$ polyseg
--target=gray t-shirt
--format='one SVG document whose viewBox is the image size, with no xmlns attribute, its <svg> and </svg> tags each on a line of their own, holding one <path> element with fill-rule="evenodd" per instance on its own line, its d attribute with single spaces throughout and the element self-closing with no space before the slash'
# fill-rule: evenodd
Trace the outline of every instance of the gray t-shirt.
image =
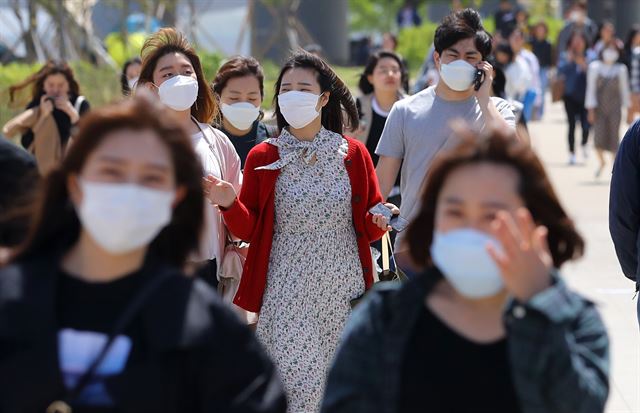
<svg viewBox="0 0 640 413">
<path fill-rule="evenodd" d="M 449 125 L 452 120 L 461 119 L 467 122 L 471 127 L 480 129 L 484 128 L 484 118 L 475 96 L 463 101 L 448 101 L 436 96 L 435 85 L 395 103 L 388 117 L 381 137 L 375 153 L 380 156 L 385 156 L 403 160 L 401 171 L 400 189 L 402 198 L 401 215 L 410 221 L 418 211 L 420 195 L 425 176 L 434 158 L 440 150 L 453 148 L 459 142 L 452 137 L 452 131 Z M 507 123 L 515 129 L 515 118 L 508 102 L 494 96 L 492 100 Z M 396 246 L 400 245 L 403 232 L 396 239 Z"/>
</svg>

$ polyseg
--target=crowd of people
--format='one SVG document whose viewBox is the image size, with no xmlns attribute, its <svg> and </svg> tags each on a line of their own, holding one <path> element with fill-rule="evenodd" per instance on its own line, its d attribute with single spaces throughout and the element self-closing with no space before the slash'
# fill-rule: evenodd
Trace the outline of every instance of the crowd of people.
<svg viewBox="0 0 640 413">
<path fill-rule="evenodd" d="M 211 80 L 205 77 L 199 56 L 184 34 L 166 27 L 147 37 L 139 57 L 126 62 L 121 73 L 122 102 L 91 110 L 67 64 L 53 61 L 11 90 L 32 86 L 32 99 L 25 111 L 3 126 L 5 136 L 20 136 L 26 152 L 0 139 L 0 162 L 9 158 L 17 179 L 0 201 L 0 242 L 0 412 L 137 412 L 408 412 L 429 410 L 465 412 L 603 412 L 609 390 L 609 340 L 595 304 L 571 290 L 561 277 L 562 264 L 581 257 L 586 244 L 561 204 L 529 140 L 526 123 L 542 116 L 545 90 L 555 58 L 544 23 L 528 28 L 526 14 L 502 2 L 493 36 L 485 30 L 475 9 L 461 9 L 446 16 L 437 28 L 429 58 L 430 85 L 408 97 L 408 71 L 404 59 L 388 47 L 370 56 L 360 78 L 357 98 L 321 56 L 297 50 L 282 66 L 274 86 L 273 121 L 264 117 L 264 72 L 256 58 L 238 55 L 225 61 Z M 633 35 L 627 48 L 614 38 L 610 24 L 595 33 L 579 2 L 571 11 L 571 30 L 558 59 L 565 86 L 563 98 L 570 124 L 582 119 L 584 147 L 592 123 L 602 172 L 605 152 L 617 153 L 620 106 L 636 110 L 640 94 L 625 91 L 640 84 L 640 36 Z M 383 282 L 377 258 L 390 232 L 394 272 L 406 274 L 408 283 Z M 615 246 L 626 256 L 625 273 L 635 278 L 638 253 Z M 407 6 L 397 19 L 412 25 L 415 10 Z M 629 209 L 640 204 L 620 195 L 617 205 Z M 620 62 L 630 49 L 631 77 Z M 574 154 L 573 126 L 569 129 L 570 151 Z M 400 218 L 409 222 L 406 232 L 397 224 Z"/>
</svg>

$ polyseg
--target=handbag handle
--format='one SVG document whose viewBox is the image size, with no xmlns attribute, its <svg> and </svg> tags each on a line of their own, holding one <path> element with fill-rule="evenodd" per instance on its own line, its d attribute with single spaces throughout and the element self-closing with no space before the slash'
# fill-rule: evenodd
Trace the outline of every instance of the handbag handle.
<svg viewBox="0 0 640 413">
<path fill-rule="evenodd" d="M 71 408 L 69 404 L 81 394 L 95 374 L 99 366 L 106 356 L 116 338 L 124 331 L 145 302 L 158 287 L 171 276 L 171 272 L 165 269 L 151 279 L 145 287 L 136 295 L 134 299 L 126 308 L 117 321 L 113 330 L 110 334 L 106 343 L 102 348 L 98 356 L 94 359 L 89 367 L 78 380 L 75 386 L 67 391 L 65 397 L 61 400 L 55 401 L 46 409 L 46 413 L 71 413 Z"/>
</svg>

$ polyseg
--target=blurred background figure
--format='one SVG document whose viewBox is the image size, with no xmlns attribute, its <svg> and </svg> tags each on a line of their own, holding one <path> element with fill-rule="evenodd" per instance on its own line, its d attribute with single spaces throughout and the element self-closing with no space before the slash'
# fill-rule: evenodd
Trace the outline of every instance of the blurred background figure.
<svg viewBox="0 0 640 413">
<path fill-rule="evenodd" d="M 523 114 L 528 122 L 532 119 L 535 109 L 541 105 L 542 94 L 540 87 L 540 68 L 538 60 L 534 53 L 525 48 L 526 41 L 524 32 L 517 26 L 511 33 L 509 33 L 507 38 L 515 56 L 515 60 L 520 60 L 524 61 L 529 72 L 529 80 L 524 93 L 519 96 L 518 100 L 523 103 Z"/>
<path fill-rule="evenodd" d="M 549 82 L 550 71 L 554 65 L 554 54 L 553 47 L 548 38 L 548 25 L 543 21 L 539 21 L 532 29 L 529 43 L 533 53 L 537 58 L 539 65 L 539 74 L 540 98 L 535 113 L 536 119 L 541 119 L 544 113 L 545 94 L 548 88 Z"/>
<path fill-rule="evenodd" d="M 503 41 L 498 44 L 494 51 L 496 60 L 504 72 L 506 80 L 505 91 L 505 95 L 507 99 L 517 101 L 523 104 L 524 99 L 532 84 L 532 74 L 525 60 L 517 56 L 514 52 L 509 43 Z"/>
<path fill-rule="evenodd" d="M 583 33 L 586 39 L 587 49 L 592 45 L 598 34 L 598 27 L 596 23 L 587 16 L 587 9 L 586 0 L 578 0 L 573 3 L 571 7 L 566 10 L 564 25 L 559 34 L 556 42 L 558 49 L 558 53 L 559 63 L 565 60 L 565 52 L 569 43 L 569 40 L 576 31 Z"/>
<path fill-rule="evenodd" d="M 417 6 L 415 0 L 406 0 L 403 5 L 401 9 L 397 12 L 396 18 L 396 22 L 399 29 L 402 29 L 407 27 L 418 26 L 422 23 L 422 20 L 418 13 Z"/>
<path fill-rule="evenodd" d="M 498 10 L 494 13 L 495 30 L 496 34 L 502 35 L 511 32 L 515 28 L 516 24 L 516 11 L 510 0 L 500 0 L 499 6 Z"/>
<path fill-rule="evenodd" d="M 120 79 L 122 94 L 124 96 L 130 96 L 132 93 L 138 81 L 142 64 L 142 60 L 138 57 L 134 58 L 126 61 L 123 66 L 121 75 Z"/>
<path fill-rule="evenodd" d="M 390 32 L 384 32 L 382 38 L 381 50 L 391 52 L 395 54 L 400 58 L 405 74 L 402 78 L 402 88 L 405 93 L 409 93 L 409 71 L 408 62 L 402 56 L 397 53 L 398 43 L 398 39 L 396 35 Z"/>
<path fill-rule="evenodd" d="M 62 157 L 71 138 L 73 126 L 77 123 L 82 115 L 88 111 L 90 106 L 85 97 L 81 95 L 80 87 L 74 76 L 73 71 L 66 62 L 58 61 L 48 61 L 40 70 L 23 81 L 9 88 L 10 102 L 16 101 L 16 93 L 31 86 L 31 100 L 26 107 L 26 110 L 6 123 L 3 128 L 3 133 L 9 137 L 20 134 L 22 146 L 35 155 L 39 171 L 44 174 L 54 167 Z"/>
<path fill-rule="evenodd" d="M 634 122 L 636 116 L 640 114 L 640 25 L 634 25 L 629 31 L 625 45 L 624 54 L 625 58 L 624 61 L 628 68 L 630 84 L 631 98 L 626 120 L 629 125 Z"/>
<path fill-rule="evenodd" d="M 572 165 L 576 164 L 575 139 L 575 124 L 578 119 L 581 123 L 582 137 L 581 143 L 584 160 L 588 158 L 589 152 L 587 147 L 590 127 L 585 106 L 586 87 L 587 85 L 586 75 L 588 66 L 587 53 L 588 39 L 586 34 L 580 30 L 572 34 L 567 41 L 568 43 L 563 61 L 558 64 L 558 76 L 563 79 L 564 85 L 563 100 L 567 116 L 568 130 L 569 164 Z"/>
<path fill-rule="evenodd" d="M 269 138 L 277 137 L 277 128 L 262 121 L 264 113 L 261 108 L 264 97 L 264 74 L 260 63 L 252 57 L 238 56 L 231 58 L 220 67 L 213 81 L 213 90 L 221 105 L 221 123 L 216 126 L 229 137 L 240 158 L 243 170 L 248 153 L 253 147 Z"/>
<path fill-rule="evenodd" d="M 615 42 L 620 50 L 624 48 L 624 44 L 621 40 L 616 37 L 615 32 L 616 34 L 615 27 L 612 22 L 605 20 L 598 27 L 598 34 L 593 45 L 592 49 L 595 55 L 599 56 L 603 49 L 611 42 Z"/>
<path fill-rule="evenodd" d="M 588 65 L 585 107 L 588 111 L 588 119 L 594 130 L 594 144 L 599 162 L 595 175 L 598 179 L 606 166 L 605 152 L 610 152 L 614 159 L 619 143 L 619 131 L 621 120 L 621 110 L 629 107 L 630 97 L 628 77 L 628 72 L 626 66 L 619 62 L 622 50 L 615 38 L 610 38 L 608 42 L 603 43 L 597 60 Z"/>
</svg>

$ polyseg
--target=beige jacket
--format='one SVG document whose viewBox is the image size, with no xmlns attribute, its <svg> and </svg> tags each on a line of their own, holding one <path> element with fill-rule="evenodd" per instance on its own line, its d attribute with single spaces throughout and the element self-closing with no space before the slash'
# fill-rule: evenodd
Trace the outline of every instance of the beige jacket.
<svg viewBox="0 0 640 413">
<path fill-rule="evenodd" d="M 374 92 L 369 94 L 358 97 L 358 101 L 360 102 L 360 112 L 361 110 L 360 127 L 354 132 L 354 137 L 366 145 L 371 126 L 372 120 L 373 115 L 372 100 L 374 96 Z M 401 91 L 398 91 L 398 101 L 408 96 Z"/>
</svg>

